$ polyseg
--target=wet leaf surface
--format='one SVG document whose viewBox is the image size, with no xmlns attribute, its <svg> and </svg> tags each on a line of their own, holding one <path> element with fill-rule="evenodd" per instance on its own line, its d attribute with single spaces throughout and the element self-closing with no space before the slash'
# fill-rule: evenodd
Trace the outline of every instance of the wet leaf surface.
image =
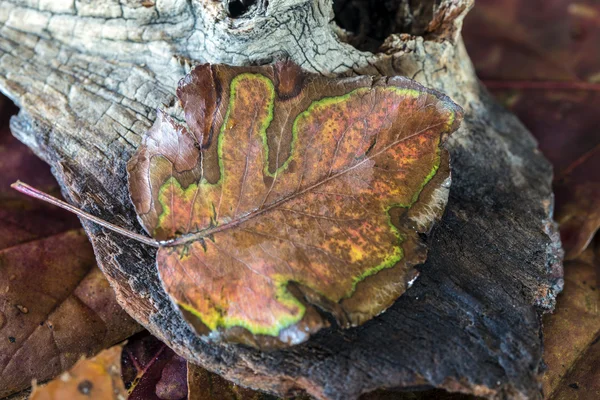
<svg viewBox="0 0 600 400">
<path fill-rule="evenodd" d="M 140 327 L 117 305 L 114 294 L 107 281 L 96 266 L 93 251 L 76 218 L 60 209 L 18 195 L 8 186 L 18 177 L 29 179 L 48 192 L 58 194 L 59 190 L 46 164 L 33 155 L 29 149 L 13 138 L 8 127 L 8 118 L 16 111 L 5 98 L 0 98 L 2 105 L 0 131 L 0 398 L 30 386 L 32 379 L 40 381 L 52 378 L 71 366 L 83 355 L 90 356 L 130 335 Z"/>
<path fill-rule="evenodd" d="M 568 259 L 574 258 L 584 250 L 600 225 L 600 135 L 597 111 L 600 107 L 600 53 L 597 48 L 600 41 L 600 8 L 595 0 L 570 1 L 566 0 L 532 1 L 505 0 L 499 1 L 481 0 L 466 20 L 464 33 L 466 45 L 480 76 L 488 86 L 517 115 L 539 140 L 542 151 L 555 167 L 555 187 L 557 206 L 556 218 L 561 224 L 561 235 Z"/>
<path fill-rule="evenodd" d="M 91 399 L 106 400 L 125 400 L 127 396 L 121 377 L 121 365 L 120 365 L 122 346 L 116 346 L 103 351 L 93 358 L 80 360 L 69 371 L 65 372 L 44 386 L 34 388 L 29 400 L 87 400 Z"/>
<path fill-rule="evenodd" d="M 224 339 L 264 347 L 298 344 L 329 323 L 314 306 L 330 312 L 343 327 L 361 324 L 389 307 L 416 275 L 414 265 L 424 262 L 427 250 L 419 234 L 428 232 L 445 207 L 449 180 L 448 153 L 441 147 L 445 136 L 457 128 L 461 118 L 461 109 L 445 97 L 402 77 L 377 80 L 367 77 L 337 80 L 307 75 L 291 63 L 279 63 L 273 66 L 246 68 L 202 65 L 181 81 L 178 91 L 191 132 L 161 112 L 128 166 L 131 196 L 143 226 L 156 239 L 169 242 L 158 249 L 157 266 L 165 289 L 200 335 L 220 331 Z"/>
</svg>

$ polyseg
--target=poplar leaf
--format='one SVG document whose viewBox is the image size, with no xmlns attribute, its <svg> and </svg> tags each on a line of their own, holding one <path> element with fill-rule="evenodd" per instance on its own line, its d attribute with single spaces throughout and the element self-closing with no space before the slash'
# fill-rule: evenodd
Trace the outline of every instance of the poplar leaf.
<svg viewBox="0 0 600 400">
<path fill-rule="evenodd" d="M 260 67 L 234 67 L 218 65 L 200 65 L 181 81 L 178 90 L 188 129 L 160 111 L 157 120 L 128 164 L 130 194 L 140 220 L 147 232 L 163 244 L 158 250 L 157 265 L 165 290 L 199 334 L 262 347 L 298 344 L 329 323 L 321 312 L 329 312 L 343 328 L 358 325 L 381 313 L 401 295 L 418 273 L 413 267 L 424 262 L 427 248 L 421 235 L 428 232 L 445 207 L 450 180 L 448 152 L 442 146 L 446 137 L 457 128 L 463 111 L 448 98 L 403 77 L 382 78 L 362 77 L 338 79 L 309 75 L 290 62 Z"/>
</svg>

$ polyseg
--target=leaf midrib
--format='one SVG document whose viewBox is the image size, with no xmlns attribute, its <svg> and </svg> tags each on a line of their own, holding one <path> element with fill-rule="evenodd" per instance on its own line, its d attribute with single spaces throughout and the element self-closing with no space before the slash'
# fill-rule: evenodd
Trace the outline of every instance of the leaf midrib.
<svg viewBox="0 0 600 400">
<path fill-rule="evenodd" d="M 249 220 L 274 209 L 281 205 L 302 195 L 322 185 L 347 173 L 378 156 L 386 152 L 393 147 L 440 125 L 447 123 L 447 120 L 430 126 L 415 133 L 402 138 L 393 142 L 371 156 L 365 158 L 356 164 L 346 169 L 317 182 L 299 191 L 293 193 L 265 207 L 247 214 L 224 224 L 193 233 L 188 233 L 173 239 L 158 241 L 159 247 L 173 247 L 186 244 L 215 234 L 235 227 Z M 440 135 L 445 132 L 444 130 Z"/>
</svg>

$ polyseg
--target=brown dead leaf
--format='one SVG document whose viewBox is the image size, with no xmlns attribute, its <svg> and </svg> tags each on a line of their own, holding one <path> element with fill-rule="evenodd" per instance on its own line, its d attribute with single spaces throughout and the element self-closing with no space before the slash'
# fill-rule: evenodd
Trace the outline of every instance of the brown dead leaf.
<svg viewBox="0 0 600 400">
<path fill-rule="evenodd" d="M 80 360 L 69 371 L 65 372 L 44 386 L 34 388 L 29 400 L 87 400 L 91 399 L 98 400 L 126 400 L 127 396 L 121 377 L 121 356 L 122 346 L 116 346 L 103 351 L 93 358 Z"/>
<path fill-rule="evenodd" d="M 426 235 L 445 208 L 449 182 L 449 157 L 442 143 L 459 125 L 463 111 L 447 97 L 403 77 L 381 78 L 363 77 L 336 79 L 308 74 L 289 61 L 258 67 L 198 66 L 180 82 L 178 92 L 190 131 L 161 112 L 128 165 L 130 193 L 139 218 L 147 232 L 158 241 L 157 266 L 164 288 L 199 335 L 261 347 L 298 345 L 329 322 L 317 309 L 328 311 L 342 327 L 358 326 L 384 311 L 403 293 L 417 273 L 413 266 L 425 262 L 426 246 L 421 235 Z"/>
<path fill-rule="evenodd" d="M 584 354 L 582 354 L 581 359 L 568 374 L 563 377 L 563 381 L 556 389 L 549 398 L 549 400 L 596 400 L 600 398 L 600 337 L 597 337 L 588 347 Z"/>
<path fill-rule="evenodd" d="M 58 194 L 59 189 L 46 164 L 33 155 L 29 149 L 12 137 L 8 128 L 8 117 L 16 111 L 1 97 L 0 128 L 0 398 L 30 386 L 32 379 L 44 380 L 52 378 L 72 365 L 83 355 L 89 356 L 133 334 L 139 327 L 117 304 L 113 290 L 95 264 L 93 251 L 76 218 L 60 209 L 16 195 L 8 186 L 19 176 L 25 176 L 47 191 Z"/>
<path fill-rule="evenodd" d="M 600 330 L 600 293 L 597 280 L 597 272 L 600 268 L 600 239 L 592 248 L 588 248 L 578 259 L 567 262 L 565 266 L 565 283 L 563 292 L 560 294 L 554 314 L 546 316 L 544 320 L 544 341 L 545 353 L 544 357 L 549 369 L 543 377 L 544 391 L 550 400 L 577 399 L 598 399 L 600 387 Z"/>
</svg>

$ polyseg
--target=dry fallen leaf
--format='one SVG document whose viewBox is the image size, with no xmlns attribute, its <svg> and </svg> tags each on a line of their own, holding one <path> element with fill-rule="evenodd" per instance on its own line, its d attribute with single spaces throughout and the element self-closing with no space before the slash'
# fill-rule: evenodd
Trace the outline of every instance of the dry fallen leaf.
<svg viewBox="0 0 600 400">
<path fill-rule="evenodd" d="M 309 75 L 289 62 L 260 67 L 199 66 L 181 81 L 178 91 L 191 132 L 161 112 L 128 165 L 130 193 L 140 219 L 147 232 L 162 243 L 157 255 L 157 264 L 165 290 L 200 334 L 221 333 L 223 339 L 261 346 L 299 344 L 328 323 L 313 306 L 329 311 L 343 327 L 361 324 L 389 307 L 417 274 L 413 267 L 426 259 L 426 248 L 419 234 L 428 232 L 445 207 L 449 182 L 448 152 L 441 146 L 445 136 L 457 128 L 461 118 L 461 109 L 446 97 L 401 77 L 374 79 L 370 77 L 335 79 Z"/>
<path fill-rule="evenodd" d="M 121 377 L 121 356 L 122 346 L 116 346 L 103 351 L 93 358 L 80 360 L 69 371 L 65 372 L 44 386 L 34 388 L 29 400 L 87 400 L 91 399 L 100 400 L 126 400 L 127 396 Z"/>
<path fill-rule="evenodd" d="M 559 296 L 556 311 L 544 319 L 545 336 L 544 340 L 545 352 L 544 358 L 548 366 L 548 370 L 544 377 L 544 391 L 548 398 L 553 400 L 582 399 L 600 399 L 600 291 L 598 287 L 597 273 L 600 268 L 600 239 L 594 246 L 588 249 L 577 259 L 565 263 L 565 284 L 563 293 Z"/>
<path fill-rule="evenodd" d="M 134 333 L 139 327 L 117 304 L 113 290 L 95 264 L 93 251 L 76 218 L 54 207 L 16 195 L 8 186 L 17 176 L 26 177 L 37 185 L 52 193 L 58 193 L 58 186 L 51 175 L 48 166 L 32 154 L 30 150 L 12 137 L 8 128 L 8 117 L 15 111 L 7 105 L 0 113 L 0 191 L 0 398 L 30 386 L 32 379 L 40 381 L 50 379 L 71 366 L 83 355 L 90 356 Z"/>
</svg>

